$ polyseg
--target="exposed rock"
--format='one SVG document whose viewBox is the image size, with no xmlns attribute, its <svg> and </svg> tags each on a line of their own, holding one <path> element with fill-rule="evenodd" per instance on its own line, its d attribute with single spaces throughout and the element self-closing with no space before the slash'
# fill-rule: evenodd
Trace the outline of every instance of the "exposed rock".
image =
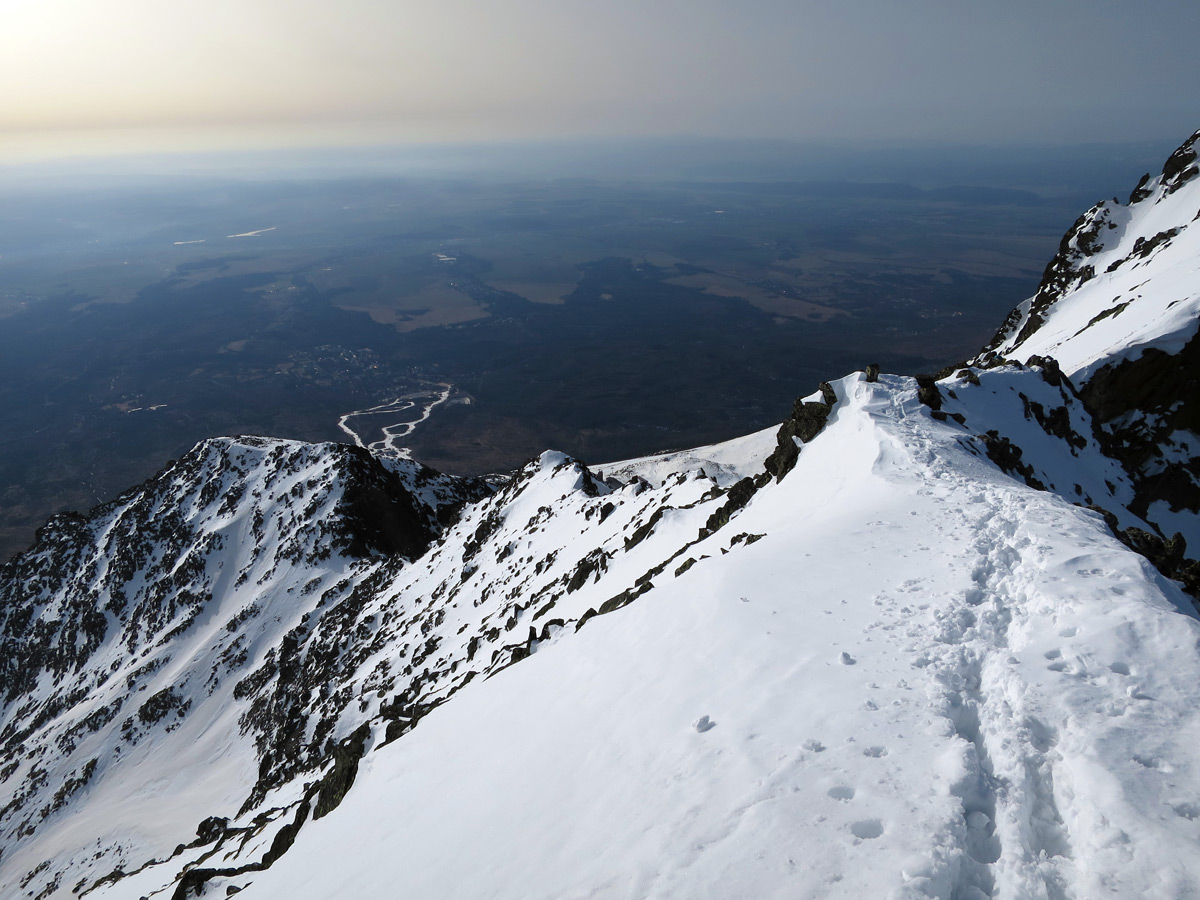
<svg viewBox="0 0 1200 900">
<path fill-rule="evenodd" d="M 921 403 L 936 411 L 941 409 L 943 402 L 943 398 L 936 382 L 936 376 L 930 375 L 917 375 L 916 379 L 918 390 L 918 398 Z"/>
<path fill-rule="evenodd" d="M 827 381 L 820 386 L 823 402 L 796 400 L 790 416 L 781 426 L 777 436 L 777 448 L 764 463 L 765 470 L 779 481 L 794 467 L 799 455 L 799 449 L 795 441 L 806 443 L 814 438 L 823 428 L 836 402 L 836 395 Z"/>
<path fill-rule="evenodd" d="M 364 723 L 350 736 L 338 744 L 333 756 L 333 766 L 319 784 L 319 792 L 313 815 L 314 820 L 322 818 L 338 806 L 354 782 L 370 730 L 369 726 Z"/>
<path fill-rule="evenodd" d="M 1039 490 L 1046 490 L 1045 485 L 1035 477 L 1033 467 L 1022 461 L 1023 452 L 1019 447 L 993 429 L 979 436 L 984 445 L 985 453 L 1003 472 L 1019 475 L 1029 486 Z"/>
<path fill-rule="evenodd" d="M 1197 165 L 1197 144 L 1200 140 L 1200 131 L 1197 131 L 1166 160 L 1162 172 L 1162 183 L 1166 194 L 1173 193 L 1198 174 L 1200 170 Z"/>
</svg>

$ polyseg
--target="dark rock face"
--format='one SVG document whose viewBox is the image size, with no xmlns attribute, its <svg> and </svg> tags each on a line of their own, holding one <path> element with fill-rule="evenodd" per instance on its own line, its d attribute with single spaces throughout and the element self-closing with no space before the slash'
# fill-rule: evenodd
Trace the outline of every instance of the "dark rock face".
<svg viewBox="0 0 1200 900">
<path fill-rule="evenodd" d="M 1102 201 L 1080 216 L 1062 239 L 1057 253 L 1044 270 L 1038 289 L 1031 302 L 1028 316 L 1017 337 L 1022 342 L 1040 328 L 1050 307 L 1064 295 L 1095 276 L 1095 268 L 1082 262 L 1102 248 L 1101 235 L 1110 224 L 1110 212 L 1106 201 Z M 1011 311 L 1001 327 L 985 347 L 984 352 L 993 351 L 1011 336 L 1023 318 L 1021 307 Z"/>
<path fill-rule="evenodd" d="M 1197 145 L 1200 141 L 1200 131 L 1197 131 L 1169 157 L 1163 167 L 1162 174 L 1163 184 L 1168 194 L 1177 190 L 1200 172 L 1200 167 L 1197 166 Z"/>
<path fill-rule="evenodd" d="M 1034 476 L 1034 468 L 1022 460 L 1023 450 L 993 429 L 980 436 L 983 442 L 987 456 L 1003 471 L 1020 477 L 1031 487 L 1037 490 L 1046 490 L 1045 485 Z"/>
<path fill-rule="evenodd" d="M 1169 453 L 1174 445 L 1172 435 L 1182 430 L 1200 434 L 1200 334 L 1196 335 L 1175 355 L 1151 347 L 1138 357 L 1102 367 L 1081 387 L 1080 395 L 1098 423 L 1105 425 L 1106 451 L 1120 460 L 1139 488 L 1132 510 L 1143 517 L 1152 503 L 1165 500 L 1172 510 L 1200 511 L 1200 459 Z"/>
<path fill-rule="evenodd" d="M 918 375 L 916 379 L 918 390 L 918 398 L 920 402 L 935 411 L 941 410 L 943 403 L 943 398 L 935 380 L 935 376 L 925 375 Z"/>
<path fill-rule="evenodd" d="M 795 442 L 808 443 L 824 428 L 829 415 L 837 401 L 836 395 L 828 383 L 824 381 L 820 386 L 822 402 L 806 401 L 798 398 L 794 403 L 791 415 L 785 420 L 777 434 L 777 448 L 764 463 L 765 470 L 778 481 L 793 469 L 799 456 L 799 448 Z"/>
<path fill-rule="evenodd" d="M 399 555 L 413 559 L 425 551 L 435 536 L 434 526 L 420 509 L 398 475 L 384 468 L 374 456 L 364 449 L 346 447 L 347 480 L 338 512 L 344 530 L 339 536 L 347 556 L 358 558 L 374 555 Z"/>
<path fill-rule="evenodd" d="M 1134 189 L 1132 190 L 1127 203 L 1131 205 L 1145 199 L 1151 195 L 1152 191 L 1144 186 L 1149 182 L 1151 177 L 1150 173 L 1145 173 L 1138 182 Z"/>
<path fill-rule="evenodd" d="M 349 737 L 338 745 L 333 754 L 333 766 L 320 783 L 318 798 L 313 814 L 314 821 L 326 815 L 338 806 L 352 785 L 357 774 L 360 759 L 363 755 L 370 732 L 369 726 L 364 723 Z"/>
<path fill-rule="evenodd" d="M 708 533 L 712 533 L 724 527 L 730 520 L 734 513 L 744 507 L 759 489 L 752 478 L 747 477 L 740 480 L 731 487 L 727 495 L 726 503 L 709 517 L 705 525 L 705 529 Z"/>
<path fill-rule="evenodd" d="M 1089 409 L 1100 422 L 1107 423 L 1131 411 L 1159 414 L 1168 417 L 1167 422 L 1173 429 L 1187 428 L 1200 434 L 1200 333 L 1189 341 L 1179 353 L 1171 355 L 1155 348 L 1145 349 L 1139 357 L 1104 366 L 1090 377 L 1080 392 Z"/>
</svg>

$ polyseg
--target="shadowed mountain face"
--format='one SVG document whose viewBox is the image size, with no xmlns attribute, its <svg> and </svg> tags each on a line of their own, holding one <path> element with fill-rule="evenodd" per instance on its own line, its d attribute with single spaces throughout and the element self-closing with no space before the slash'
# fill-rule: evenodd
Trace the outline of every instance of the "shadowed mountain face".
<svg viewBox="0 0 1200 900">
<path fill-rule="evenodd" d="M 984 354 L 916 380 L 869 369 L 815 385 L 782 424 L 721 444 L 590 467 L 563 453 L 545 451 L 508 476 L 483 480 L 442 475 L 391 452 L 251 437 L 206 440 L 142 485 L 86 515 L 55 516 L 0 574 L 0 791 L 0 880 L 33 897 L 319 897 L 392 893 L 398 870 L 412 896 L 826 896 L 1087 896 L 1153 881 L 1174 897 L 1200 893 L 1194 846 L 1200 630 L 1187 592 L 1199 593 L 1195 382 L 1200 191 L 1191 139 L 1124 204 L 1097 204 L 1069 232 L 1035 296 L 1015 310 Z"/>
</svg>

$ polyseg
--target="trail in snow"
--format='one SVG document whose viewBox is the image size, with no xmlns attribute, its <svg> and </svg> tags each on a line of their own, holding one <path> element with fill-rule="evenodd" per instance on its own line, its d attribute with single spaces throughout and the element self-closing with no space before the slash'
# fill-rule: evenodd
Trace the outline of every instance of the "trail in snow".
<svg viewBox="0 0 1200 900">
<path fill-rule="evenodd" d="M 1136 869 L 1155 871 L 1159 883 L 1141 895 L 1184 897 L 1200 892 L 1194 873 L 1172 856 L 1180 828 L 1190 832 L 1189 807 L 1171 801 L 1177 769 L 1143 747 L 1163 747 L 1164 728 L 1173 715 L 1145 685 L 1131 679 L 1129 660 L 1144 656 L 1149 645 L 1161 643 L 1160 654 L 1183 660 L 1197 630 L 1195 620 L 1180 617 L 1164 629 L 1160 601 L 1147 588 L 1142 560 L 1104 548 L 1074 510 L 1018 485 L 977 479 L 933 437 L 936 430 L 923 416 L 903 413 L 904 395 L 891 395 L 887 426 L 912 453 L 912 477 L 925 485 L 918 492 L 956 506 L 949 530 L 975 535 L 968 591 L 909 605 L 884 595 L 892 623 L 883 629 L 917 656 L 912 664 L 925 672 L 930 700 L 965 745 L 965 773 L 951 788 L 962 804 L 963 823 L 952 832 L 964 855 L 947 896 L 1065 900 L 1138 891 Z M 1153 774 L 1134 790 L 1127 784 L 1113 797 L 1114 775 L 1128 768 L 1131 760 Z M 933 585 L 909 584 L 908 589 L 923 594 Z"/>
<path fill-rule="evenodd" d="M 342 415 L 338 421 L 338 427 L 351 438 L 357 446 L 376 451 L 383 451 L 393 453 L 403 458 L 409 458 L 409 450 L 398 443 L 410 437 L 417 427 L 428 419 L 435 408 L 448 400 L 452 390 L 452 385 L 441 382 L 439 392 L 427 391 L 408 394 L 376 406 Z M 361 431 L 349 425 L 351 419 L 384 416 L 392 419 L 391 424 L 370 427 L 370 431 L 379 430 L 382 434 L 382 440 L 364 441 Z M 394 417 L 416 407 L 420 402 L 422 407 L 420 417 L 413 421 L 394 422 Z"/>
<path fill-rule="evenodd" d="M 762 464 L 763 441 L 751 439 L 670 458 L 626 462 L 621 471 L 651 471 L 659 486 L 592 487 L 562 454 L 545 454 L 513 485 L 471 508 L 424 557 L 399 569 L 359 568 L 356 584 L 391 582 L 329 636 L 358 657 L 337 679 L 344 697 L 319 708 L 335 739 L 362 721 L 373 722 L 372 745 L 340 807 L 301 828 L 292 849 L 269 868 L 211 880 L 206 895 L 237 888 L 265 900 L 387 895 L 403 869 L 407 896 L 520 898 L 877 897 L 893 900 L 1079 900 L 1103 896 L 1198 897 L 1200 865 L 1185 851 L 1200 838 L 1199 716 L 1195 710 L 1200 624 L 1172 607 L 1176 591 L 1110 537 L 1096 515 L 1014 481 L 972 450 L 967 431 L 931 421 L 910 380 L 885 375 L 876 386 L 856 374 L 832 385 L 841 402 L 783 482 L 765 484 L 727 526 L 695 542 L 698 529 L 722 501 L 700 468 L 731 478 Z M 236 677 L 219 670 L 226 692 L 206 697 L 211 664 L 237 637 L 228 629 L 242 603 L 276 635 L 293 632 L 317 603 L 335 610 L 340 591 L 359 590 L 341 569 L 310 589 L 310 569 L 291 571 L 269 555 L 225 567 L 221 611 L 199 619 L 176 659 L 200 661 L 192 688 L 164 667 L 147 692 L 171 681 L 195 703 L 175 735 L 164 727 L 157 750 L 145 739 L 120 764 L 137 763 L 136 809 L 118 769 L 99 773 L 68 818 L 53 820 L 4 863 L 24 872 L 50 857 L 92 879 L 160 859 L 134 876 L 97 885 L 88 900 L 134 900 L 175 881 L 186 864 L 234 868 L 261 859 L 302 804 L 299 781 L 240 814 L 245 776 L 201 768 L 215 753 L 253 773 L 256 763 L 233 720 L 246 707 L 228 696 Z M 426 698 L 454 695 L 401 739 L 384 745 L 382 664 L 428 668 Z M 199 863 L 168 856 L 208 815 L 228 816 L 247 836 L 188 851 Z M 147 803 L 169 811 L 172 823 L 145 836 L 114 831 L 110 821 L 141 823 Z M 572 624 L 648 576 L 654 588 L 619 612 Z M 276 504 L 321 465 L 319 454 L 308 467 L 290 467 L 259 503 Z M 274 546 L 285 527 L 252 541 L 254 514 L 245 510 L 233 547 Z M 90 832 L 113 834 L 109 859 L 94 861 Z M 235 524 L 213 499 L 211 527 Z M 188 792 L 170 786 L 185 757 Z M 531 657 L 505 669 L 513 648 L 524 645 Z M 100 754 L 88 744 L 63 771 Z M 575 578 L 586 557 L 605 560 Z M 628 539 L 665 510 L 636 543 Z M 685 543 L 692 566 L 675 562 Z"/>
<path fill-rule="evenodd" d="M 844 400 L 783 482 L 764 487 L 725 529 L 690 550 L 698 560 L 682 574 L 662 571 L 648 596 L 539 648 L 532 658 L 465 689 L 402 740 L 364 758 L 357 785 L 334 814 L 302 832 L 291 855 L 246 885 L 247 897 L 320 898 L 339 891 L 368 896 L 387 892 L 390 876 L 372 863 L 386 857 L 404 869 L 411 896 L 678 898 L 704 896 L 1081 900 L 1101 896 L 1197 897 L 1197 864 L 1178 850 L 1196 835 L 1195 768 L 1189 761 L 1198 721 L 1188 697 L 1200 675 L 1196 620 L 1179 616 L 1140 559 L 1116 544 L 1094 515 L 1010 479 L 966 447 L 965 432 L 931 421 L 906 379 L 887 378 L 877 387 L 852 376 L 833 386 Z M 554 607 L 567 620 L 625 587 L 646 569 L 631 557 L 662 559 L 694 534 L 682 495 L 679 511 Z M 576 529 L 546 517 L 519 541 L 513 556 L 547 560 Z M 525 489 L 510 521 L 565 503 L 561 486 Z M 480 570 L 464 587 L 474 599 L 490 592 L 481 578 L 511 535 L 475 553 Z M 730 542 L 732 531 L 764 536 L 752 544 Z M 455 865 L 462 846 L 472 848 L 469 872 Z M 1162 673 L 1150 659 L 1176 660 Z"/>
</svg>

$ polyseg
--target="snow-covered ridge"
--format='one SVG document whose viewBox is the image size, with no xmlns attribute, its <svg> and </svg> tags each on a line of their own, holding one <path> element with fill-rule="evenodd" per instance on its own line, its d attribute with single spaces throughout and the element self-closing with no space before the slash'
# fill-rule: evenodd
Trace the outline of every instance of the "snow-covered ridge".
<svg viewBox="0 0 1200 900">
<path fill-rule="evenodd" d="M 1168 159 L 1161 174 L 1141 180 L 1125 205 L 1116 200 L 1100 202 L 1078 220 L 1063 240 L 1058 254 L 1048 267 L 1038 294 L 1017 308 L 990 346 L 997 356 L 1024 359 L 1033 356 L 1054 357 L 1070 377 L 1081 383 L 1103 365 L 1109 365 L 1153 347 L 1173 355 L 1195 335 L 1200 297 L 1200 227 L 1193 225 L 1200 216 L 1200 179 L 1196 162 L 1197 132 Z"/>
<path fill-rule="evenodd" d="M 932 379 L 856 372 L 799 398 L 781 427 L 715 446 L 594 467 L 548 451 L 499 484 L 452 478 L 361 448 L 247 438 L 211 440 L 105 508 L 52 520 L 31 550 L 0 570 L 0 894 L 44 898 L 408 896 L 415 897 L 993 897 L 1200 896 L 1200 770 L 1192 757 L 1200 731 L 1200 626 L 1176 577 L 1200 593 L 1200 531 L 1189 487 L 1200 441 L 1188 396 L 1197 309 L 1162 297 L 1187 281 L 1185 203 L 1197 204 L 1194 138 L 1124 206 L 1098 205 L 1069 233 L 1038 297 L 1016 310 L 993 353 Z M 1138 297 L 1117 311 L 1093 287 L 1135 271 Z"/>
<path fill-rule="evenodd" d="M 388 559 L 393 567 L 422 554 L 440 528 L 439 516 L 456 492 L 458 503 L 481 496 L 479 486 L 451 481 L 411 462 L 402 476 L 356 448 L 250 438 L 207 440 L 146 484 L 85 516 L 57 516 L 40 532 L 37 544 L 3 569 L 0 579 L 0 664 L 3 668 L 0 728 L 5 796 L 0 805 L 3 863 L 43 862 L 40 836 L 66 816 L 71 829 L 94 816 L 120 833 L 92 865 L 100 876 L 174 848 L 181 836 L 149 830 L 144 844 L 123 831 L 156 804 L 123 802 L 127 813 L 113 821 L 104 798 L 128 792 L 125 773 L 179 765 L 205 752 L 216 753 L 227 765 L 195 768 L 192 785 L 173 799 L 180 816 L 196 815 L 192 830 L 217 807 L 241 804 L 255 779 L 274 774 L 256 753 L 255 741 L 277 744 L 279 724 L 267 717 L 239 722 L 231 714 L 230 697 L 252 700 L 278 680 L 270 677 L 247 687 L 243 676 L 255 665 L 278 654 L 276 648 L 313 607 L 340 595 L 365 558 Z"/>
<path fill-rule="evenodd" d="M 873 385 L 860 376 L 833 385 L 844 401 L 783 480 L 762 485 L 729 526 L 762 537 L 658 578 L 645 597 L 459 696 L 394 748 L 364 758 L 361 782 L 335 814 L 300 833 L 294 855 L 254 878 L 213 881 L 214 889 L 244 888 L 246 896 L 312 898 L 387 893 L 397 869 L 410 896 L 515 897 L 995 897 L 1196 896 L 1200 867 L 1188 850 L 1197 838 L 1193 740 L 1200 734 L 1195 698 L 1200 624 L 1178 611 L 1185 601 L 1178 589 L 1150 576 L 1146 562 L 1110 539 L 1099 516 L 1009 479 L 928 414 L 911 379 L 885 378 Z"/>
<path fill-rule="evenodd" d="M 998 359 L 1050 362 L 1066 374 L 1090 415 L 1090 427 L 1110 458 L 1118 461 L 1134 494 L 1119 504 L 1150 525 L 1148 540 L 1184 538 L 1149 554 L 1181 560 L 1163 569 L 1196 585 L 1200 576 L 1182 561 L 1200 553 L 1200 462 L 1200 337 L 1200 165 L 1197 161 L 1200 132 L 1196 132 L 1167 159 L 1159 176 L 1143 176 L 1126 203 L 1098 203 L 1069 230 L 1036 295 L 1016 308 L 977 364 L 994 365 Z M 1112 514 L 1121 515 L 1112 503 L 1097 502 Z"/>
</svg>

